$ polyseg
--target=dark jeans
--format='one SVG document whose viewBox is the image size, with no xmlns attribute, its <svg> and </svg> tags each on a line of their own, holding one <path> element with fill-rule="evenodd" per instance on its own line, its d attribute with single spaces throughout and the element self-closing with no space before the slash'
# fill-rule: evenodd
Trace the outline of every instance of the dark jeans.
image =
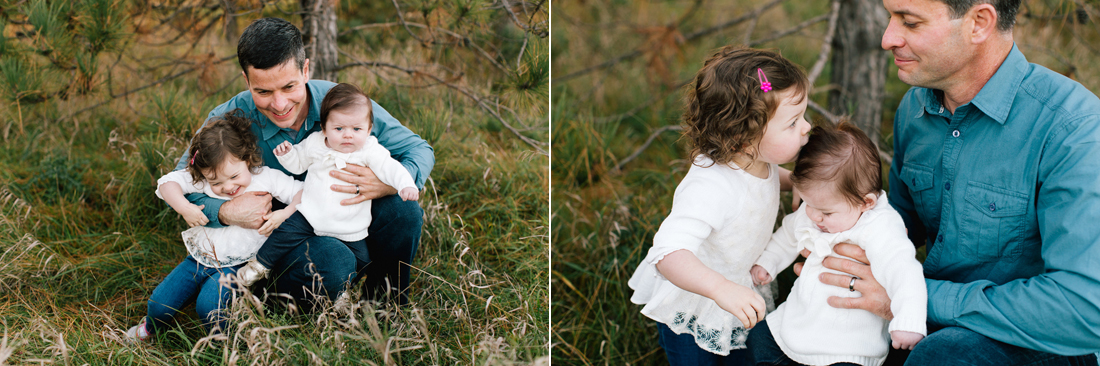
<svg viewBox="0 0 1100 366">
<path fill-rule="evenodd" d="M 151 335 L 169 328 L 173 317 L 183 308 L 194 301 L 197 313 L 202 317 L 204 325 L 209 329 L 216 323 L 224 330 L 226 326 L 225 319 L 220 310 L 228 307 L 233 295 L 233 285 L 223 286 L 218 282 L 220 278 L 237 270 L 240 266 L 221 268 L 211 268 L 201 265 L 189 255 L 154 289 L 148 303 L 147 318 L 147 329 Z"/>
<path fill-rule="evenodd" d="M 334 299 L 343 289 L 349 279 L 353 282 L 364 278 L 364 294 L 373 299 L 383 299 L 391 295 L 399 304 L 406 304 L 411 264 L 418 248 L 423 222 L 423 211 L 417 201 L 404 201 L 396 194 L 372 200 L 372 221 L 368 229 L 369 234 L 363 241 L 346 243 L 335 238 L 315 235 L 312 226 L 300 213 L 296 213 L 273 232 L 257 255 L 259 261 L 272 270 L 276 291 L 290 294 L 302 305 L 310 305 L 315 294 Z"/>
<path fill-rule="evenodd" d="M 1097 360 L 1094 354 L 1079 356 L 1062 356 L 1023 348 L 996 341 L 964 328 L 956 327 L 949 327 L 935 331 L 918 343 L 913 352 L 892 350 L 885 365 L 923 366 L 928 365 L 996 365 L 1093 366 L 1097 365 Z"/>
<path fill-rule="evenodd" d="M 777 344 L 772 335 L 765 319 L 757 324 L 750 332 L 748 337 L 747 346 L 751 353 L 754 365 L 767 365 L 771 366 L 790 365 L 801 365 L 788 357 Z M 856 365 L 852 363 L 835 363 L 834 365 Z"/>
<path fill-rule="evenodd" d="M 724 365 L 728 366 L 749 365 L 751 360 L 748 349 L 731 350 L 728 356 L 715 354 L 701 348 L 697 345 L 693 334 L 677 334 L 663 323 L 657 322 L 659 333 L 659 344 L 665 351 L 670 365 Z"/>
</svg>

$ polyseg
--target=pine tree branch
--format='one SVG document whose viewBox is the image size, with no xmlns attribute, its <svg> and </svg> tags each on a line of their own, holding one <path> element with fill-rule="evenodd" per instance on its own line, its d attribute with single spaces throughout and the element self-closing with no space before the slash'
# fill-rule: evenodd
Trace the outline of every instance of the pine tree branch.
<svg viewBox="0 0 1100 366">
<path fill-rule="evenodd" d="M 433 74 L 388 63 L 372 61 L 365 61 L 355 60 L 355 62 L 348 63 L 337 66 L 335 70 L 339 71 L 351 67 L 382 67 L 389 68 L 401 71 L 410 76 L 422 76 L 434 80 L 439 84 L 446 86 L 463 94 L 474 101 L 480 107 L 495 118 L 506 128 L 523 141 L 534 148 L 538 153 L 548 156 L 548 152 L 541 147 L 548 144 L 532 139 L 524 135 L 518 130 L 510 124 L 498 113 L 496 109 L 502 108 L 512 113 L 514 118 L 516 117 L 514 112 L 498 103 L 489 101 L 472 91 L 447 81 Z M 354 59 L 356 59 L 345 52 L 344 54 Z"/>
</svg>

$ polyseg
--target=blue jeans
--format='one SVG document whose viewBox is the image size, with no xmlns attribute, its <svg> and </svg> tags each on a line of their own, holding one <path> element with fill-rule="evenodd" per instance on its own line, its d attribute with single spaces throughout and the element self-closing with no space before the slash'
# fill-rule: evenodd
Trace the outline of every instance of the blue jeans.
<svg viewBox="0 0 1100 366">
<path fill-rule="evenodd" d="M 956 327 L 949 327 L 933 332 L 916 345 L 915 349 L 910 352 L 892 350 L 886 364 L 898 365 L 902 362 L 907 366 L 940 365 L 1037 365 L 1094 366 L 1098 364 L 1095 354 L 1079 356 L 1062 356 L 1023 348 L 996 341 L 964 328 Z"/>
<path fill-rule="evenodd" d="M 232 298 L 235 286 L 225 287 L 218 282 L 222 276 L 235 272 L 241 266 L 218 268 L 205 267 L 188 255 L 154 290 L 148 302 L 147 329 L 151 335 L 169 328 L 173 317 L 191 302 L 195 303 L 197 313 L 202 317 L 204 326 L 210 329 L 216 323 L 224 330 L 226 326 L 225 318 L 221 313 L 222 309 L 227 308 Z"/>
<path fill-rule="evenodd" d="M 748 349 L 730 350 L 729 355 L 724 356 L 710 352 L 701 348 L 696 344 L 694 336 L 690 334 L 677 334 L 663 323 L 657 322 L 659 333 L 659 344 L 665 351 L 670 365 L 724 365 L 729 366 L 750 365 L 751 357 Z"/>
<path fill-rule="evenodd" d="M 404 201 L 396 194 L 372 200 L 372 221 L 362 247 L 352 242 L 346 243 L 335 238 L 315 235 L 311 225 L 298 212 L 274 231 L 257 255 L 262 264 L 269 265 L 275 278 L 276 291 L 290 294 L 302 305 L 312 305 L 313 294 L 326 296 L 332 300 L 342 291 L 349 278 L 354 282 L 364 277 L 364 294 L 377 300 L 391 295 L 400 304 L 406 304 L 411 264 L 418 248 L 423 222 L 423 211 L 417 201 Z M 292 243 L 279 248 L 266 248 L 273 242 Z M 269 250 L 283 252 L 281 256 L 268 254 Z"/>
<path fill-rule="evenodd" d="M 801 365 L 788 357 L 777 344 L 769 328 L 765 320 L 760 322 L 750 331 L 747 342 L 747 346 L 751 353 L 754 365 L 767 365 L 771 366 L 790 365 Z M 835 363 L 834 365 L 856 365 L 851 363 Z"/>
</svg>

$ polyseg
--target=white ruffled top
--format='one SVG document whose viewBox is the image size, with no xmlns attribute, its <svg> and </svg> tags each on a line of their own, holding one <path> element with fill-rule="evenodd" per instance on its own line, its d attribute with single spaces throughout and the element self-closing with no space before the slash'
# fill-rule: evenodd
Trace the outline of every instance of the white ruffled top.
<svg viewBox="0 0 1100 366">
<path fill-rule="evenodd" d="M 774 276 L 794 261 L 801 249 L 809 249 L 812 253 L 808 258 L 786 301 L 767 317 L 768 326 L 777 344 L 789 358 L 801 364 L 821 365 L 845 362 L 866 365 L 879 365 L 884 362 L 890 347 L 889 331 L 902 330 L 926 335 L 927 292 L 922 266 L 915 258 L 915 247 L 908 238 L 902 218 L 890 205 L 883 190 L 874 209 L 863 213 L 853 228 L 839 233 L 822 233 L 805 212 L 805 206 L 783 219 L 783 225 L 775 234 L 757 263 Z M 829 256 L 847 258 L 833 253 L 832 248 L 841 241 L 857 244 L 866 251 L 875 279 L 883 285 L 891 300 L 892 321 L 888 322 L 865 310 L 835 308 L 827 304 L 828 297 L 860 297 L 860 292 L 821 283 L 818 279 L 822 272 L 841 273 L 823 267 L 823 260 Z"/>
<path fill-rule="evenodd" d="M 189 254 L 198 262 L 207 267 L 214 268 L 231 267 L 251 260 L 267 238 L 254 229 L 248 229 L 237 226 L 226 226 L 218 228 L 210 228 L 202 226 L 196 226 L 184 231 L 182 237 Z M 244 192 L 262 191 L 270 193 L 276 199 L 284 203 L 290 203 L 298 191 L 302 189 L 303 184 L 280 171 L 262 166 L 257 174 L 253 174 L 250 184 L 245 188 Z M 230 198 L 218 196 L 204 180 L 193 184 L 191 175 L 185 170 L 178 170 L 166 174 L 156 181 L 158 188 L 154 194 L 163 199 L 159 186 L 165 182 L 172 181 L 180 185 L 184 194 L 203 193 L 211 197 L 226 200 Z"/>
<path fill-rule="evenodd" d="M 756 259 L 763 251 L 773 231 L 779 208 L 779 183 L 777 166 L 769 163 L 767 179 L 756 177 L 735 166 L 715 164 L 708 158 L 700 156 L 676 189 L 670 214 L 663 222 L 653 240 L 653 245 L 627 284 L 635 291 L 631 299 L 632 303 L 645 305 L 641 312 L 648 317 L 666 325 L 678 334 L 691 333 L 701 348 L 716 354 L 728 355 L 730 350 L 744 348 L 748 332 L 734 315 L 722 309 L 711 299 L 681 289 L 664 278 L 656 268 L 656 264 L 667 255 L 678 250 L 689 250 L 703 263 L 734 283 L 754 288 L 749 271 Z M 765 299 L 770 310 L 774 308 L 774 298 L 770 286 L 754 287 Z"/>
<path fill-rule="evenodd" d="M 304 191 L 298 209 L 313 227 L 316 235 L 333 237 L 343 241 L 352 241 L 361 240 L 368 236 L 368 228 L 372 220 L 370 199 L 355 205 L 343 206 L 339 201 L 354 197 L 355 193 L 345 193 L 333 191 L 330 187 L 334 185 L 347 185 L 350 184 L 329 175 L 330 170 L 343 169 L 348 163 L 369 167 L 382 182 L 399 190 L 408 187 L 416 188 L 415 182 L 407 169 L 399 162 L 391 157 L 390 152 L 380 144 L 375 136 L 369 136 L 361 149 L 351 153 L 341 153 L 326 146 L 323 132 L 314 132 L 296 145 L 286 155 L 276 157 L 287 171 L 296 174 L 308 171 L 305 180 Z"/>
</svg>

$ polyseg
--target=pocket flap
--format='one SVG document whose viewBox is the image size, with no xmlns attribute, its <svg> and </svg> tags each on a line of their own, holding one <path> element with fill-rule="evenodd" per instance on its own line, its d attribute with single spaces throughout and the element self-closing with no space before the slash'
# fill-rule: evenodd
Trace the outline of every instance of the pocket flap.
<svg viewBox="0 0 1100 366">
<path fill-rule="evenodd" d="M 907 184 L 912 192 L 925 190 L 931 188 L 933 184 L 933 175 L 931 171 L 916 167 L 910 164 L 906 164 L 901 171 L 901 176 L 903 183 Z"/>
<path fill-rule="evenodd" d="M 1022 215 L 1027 212 L 1028 204 L 1028 198 L 1026 194 L 995 187 L 981 183 L 969 182 L 966 193 L 966 201 L 970 203 L 974 208 L 990 217 L 1004 217 Z"/>
</svg>

